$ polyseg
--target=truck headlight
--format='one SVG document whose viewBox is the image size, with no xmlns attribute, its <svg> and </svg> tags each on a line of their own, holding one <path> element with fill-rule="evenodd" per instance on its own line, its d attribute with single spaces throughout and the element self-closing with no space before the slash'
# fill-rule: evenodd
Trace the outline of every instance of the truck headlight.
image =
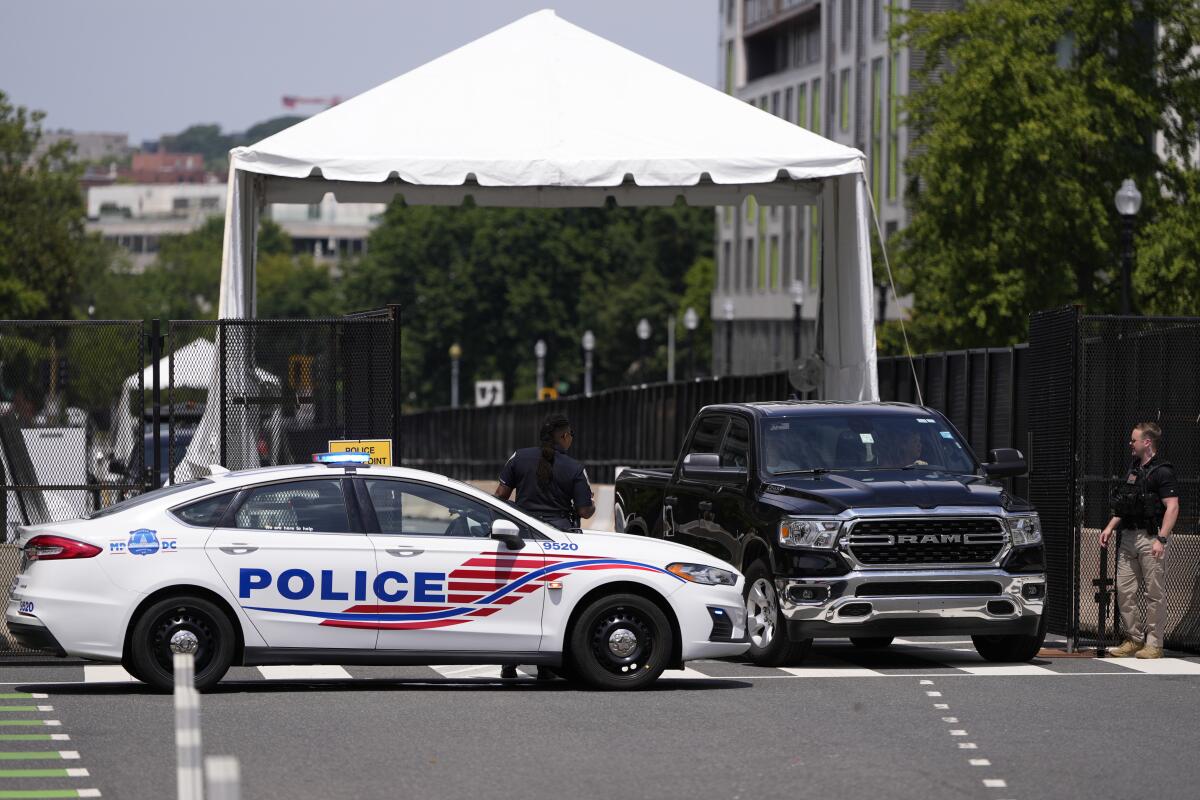
<svg viewBox="0 0 1200 800">
<path fill-rule="evenodd" d="M 1007 517 L 1007 523 L 1013 546 L 1018 546 L 1038 544 L 1042 542 L 1042 536 L 1039 516 L 1034 514 Z"/>
<path fill-rule="evenodd" d="M 735 585 L 738 577 L 736 573 L 715 567 L 691 563 L 673 563 L 665 567 L 668 571 L 688 581 L 708 585 Z"/>
<path fill-rule="evenodd" d="M 788 518 L 779 524 L 779 541 L 782 546 L 830 549 L 836 547 L 842 524 L 842 521 L 826 518 Z"/>
</svg>

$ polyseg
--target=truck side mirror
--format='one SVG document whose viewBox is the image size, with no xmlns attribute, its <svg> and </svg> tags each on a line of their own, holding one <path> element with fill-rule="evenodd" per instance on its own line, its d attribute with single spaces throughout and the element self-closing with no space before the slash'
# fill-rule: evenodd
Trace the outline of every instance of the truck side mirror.
<svg viewBox="0 0 1200 800">
<path fill-rule="evenodd" d="M 510 520 L 504 519 L 497 519 L 492 524 L 490 534 L 490 538 L 504 542 L 508 549 L 513 550 L 519 550 L 524 548 L 525 544 L 520 534 L 518 526 Z"/>
<path fill-rule="evenodd" d="M 684 459 L 681 468 L 683 478 L 690 480 L 701 481 L 733 482 L 745 479 L 748 473 L 747 468 L 739 466 L 720 466 L 719 455 L 713 454 L 689 453 Z"/>
<path fill-rule="evenodd" d="M 989 451 L 989 462 L 982 465 L 988 477 L 1002 478 L 1019 476 L 1027 473 L 1027 464 L 1024 456 L 1018 449 L 1000 448 Z"/>
</svg>

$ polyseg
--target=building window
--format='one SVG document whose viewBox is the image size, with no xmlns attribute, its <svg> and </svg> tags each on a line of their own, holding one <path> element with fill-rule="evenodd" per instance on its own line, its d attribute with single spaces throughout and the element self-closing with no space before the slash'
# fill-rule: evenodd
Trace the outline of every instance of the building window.
<svg viewBox="0 0 1200 800">
<path fill-rule="evenodd" d="M 175 197 L 172 202 L 172 207 L 174 211 L 186 211 L 190 206 L 189 198 L 185 197 Z"/>
<path fill-rule="evenodd" d="M 747 237 L 745 240 L 744 279 L 744 287 L 746 291 L 753 291 L 754 259 L 754 237 Z"/>
<path fill-rule="evenodd" d="M 727 240 L 723 243 L 722 250 L 722 263 L 721 267 L 722 277 L 722 286 L 725 293 L 729 293 L 731 284 L 730 274 L 733 268 L 732 259 L 732 243 Z"/>
<path fill-rule="evenodd" d="M 780 288 L 781 282 L 781 259 L 779 237 L 773 234 L 770 238 L 770 289 L 777 292 Z"/>
<path fill-rule="evenodd" d="M 792 245 L 794 210 L 791 206 L 784 209 L 784 218 L 782 248 L 782 271 L 781 286 L 789 288 L 793 277 L 799 273 L 793 266 L 794 261 Z"/>
<path fill-rule="evenodd" d="M 892 54 L 889 79 L 889 116 L 887 170 L 887 199 L 893 201 L 897 198 L 898 186 L 900 127 L 900 116 L 899 112 L 900 96 L 899 87 L 900 53 L 896 52 Z"/>
<path fill-rule="evenodd" d="M 821 239 L 820 226 L 820 216 L 818 207 L 814 206 L 809 208 L 809 287 L 816 287 L 820 285 L 820 279 L 821 267 L 820 263 L 821 255 L 820 243 Z"/>
<path fill-rule="evenodd" d="M 874 197 L 879 198 L 882 193 L 882 175 L 883 145 L 882 138 L 883 116 L 883 58 L 877 58 L 872 61 L 871 80 L 871 112 L 870 129 L 871 133 L 870 156 L 870 171 L 871 189 Z"/>
<path fill-rule="evenodd" d="M 808 122 L 807 117 L 808 113 L 807 104 L 807 84 L 802 84 L 797 87 L 797 112 L 796 123 L 801 127 L 807 127 Z"/>
<path fill-rule="evenodd" d="M 821 57 L 821 38 L 820 23 L 819 19 L 807 27 L 806 38 L 805 55 L 809 64 L 817 63 Z"/>
<path fill-rule="evenodd" d="M 878 40 L 882 38 L 884 31 L 884 21 L 883 0 L 872 0 L 872 34 L 874 39 Z"/>
<path fill-rule="evenodd" d="M 320 204 L 309 204 L 307 207 L 307 219 L 313 220 L 320 219 L 321 215 L 321 209 Z"/>
<path fill-rule="evenodd" d="M 200 198 L 200 207 L 203 209 L 216 209 L 220 198 L 213 196 Z"/>
<path fill-rule="evenodd" d="M 793 95 L 793 87 L 787 87 L 784 93 L 783 107 L 781 111 L 781 116 L 785 119 L 792 119 Z"/>
<path fill-rule="evenodd" d="M 734 77 L 735 57 L 734 42 L 731 40 L 726 43 L 725 82 L 725 89 L 726 93 L 733 94 L 734 84 Z"/>
<path fill-rule="evenodd" d="M 767 240 L 766 236 L 767 228 L 767 214 L 761 213 L 758 216 L 757 268 L 758 267 L 757 285 L 760 290 L 766 289 L 768 277 L 767 246 L 766 248 Z"/>
<path fill-rule="evenodd" d="M 771 114 L 778 117 L 780 113 L 780 92 L 776 91 L 771 94 Z"/>
<path fill-rule="evenodd" d="M 822 129 L 821 122 L 821 79 L 813 79 L 812 85 L 811 104 L 811 125 L 810 129 L 815 133 L 820 134 Z"/>
<path fill-rule="evenodd" d="M 852 37 L 852 25 L 853 21 L 852 0 L 842 0 L 840 12 L 841 14 L 841 48 L 843 52 L 849 51 Z"/>
<path fill-rule="evenodd" d="M 843 132 L 849 131 L 850 127 L 850 86 L 851 72 L 848 68 L 842 70 L 840 75 L 839 94 L 839 129 Z"/>
</svg>

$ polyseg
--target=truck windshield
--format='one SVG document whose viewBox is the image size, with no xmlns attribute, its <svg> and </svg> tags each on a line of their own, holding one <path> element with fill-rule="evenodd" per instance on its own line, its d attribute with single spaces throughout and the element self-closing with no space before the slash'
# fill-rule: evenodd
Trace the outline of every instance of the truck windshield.
<svg viewBox="0 0 1200 800">
<path fill-rule="evenodd" d="M 960 474 L 975 474 L 977 466 L 967 447 L 942 420 L 915 413 L 911 415 L 892 413 L 819 414 L 787 417 L 769 417 L 761 421 L 761 467 L 767 475 L 779 475 L 793 472 L 916 469 L 928 469 Z"/>
</svg>

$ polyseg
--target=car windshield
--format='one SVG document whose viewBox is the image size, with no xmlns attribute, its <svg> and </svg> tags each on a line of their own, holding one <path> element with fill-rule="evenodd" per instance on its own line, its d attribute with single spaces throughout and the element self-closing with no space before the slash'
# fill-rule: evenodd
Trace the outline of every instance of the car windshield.
<svg viewBox="0 0 1200 800">
<path fill-rule="evenodd" d="M 787 417 L 768 417 L 761 421 L 761 459 L 763 472 L 771 476 L 794 472 L 911 469 L 927 469 L 960 474 L 974 474 L 978 469 L 973 457 L 958 436 L 943 420 L 916 412 L 908 414 L 892 412 L 886 413 L 818 414 Z"/>
<path fill-rule="evenodd" d="M 104 508 L 90 513 L 84 518 L 93 519 L 104 517 L 131 509 L 146 503 L 166 497 L 187 490 L 193 489 L 206 484 L 212 484 L 211 480 L 205 478 L 199 480 L 176 484 L 149 491 L 126 499 Z"/>
</svg>

